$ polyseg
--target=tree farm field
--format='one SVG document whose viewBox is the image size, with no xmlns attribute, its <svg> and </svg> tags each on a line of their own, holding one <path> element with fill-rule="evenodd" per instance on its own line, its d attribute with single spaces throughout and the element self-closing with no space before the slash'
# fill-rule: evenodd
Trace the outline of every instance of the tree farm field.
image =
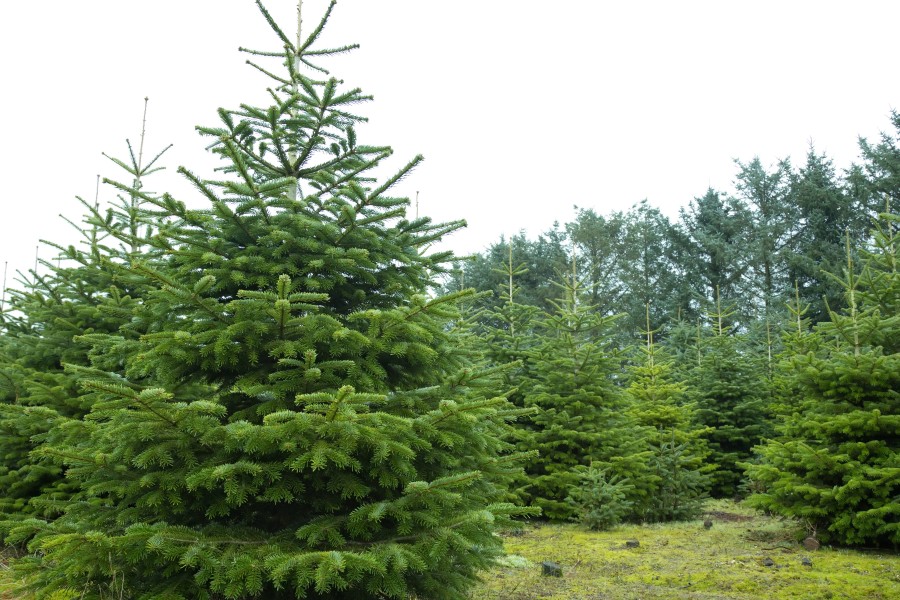
<svg viewBox="0 0 900 600">
<path fill-rule="evenodd" d="M 712 600 L 791 599 L 804 600 L 837 599 L 889 600 L 900 597 L 900 555 L 886 550 L 854 550 L 826 547 L 810 552 L 798 542 L 806 531 L 794 521 L 767 516 L 730 501 L 709 501 L 700 520 L 648 525 L 625 525 L 600 533 L 572 524 L 527 523 L 521 530 L 504 533 L 507 555 L 495 569 L 483 574 L 483 581 L 472 593 L 471 600 L 584 600 L 707 599 Z M 6 557 L 0 566 L 0 600 L 38 600 L 22 590 L 27 583 L 16 576 L 13 558 Z M 542 562 L 555 562 L 562 568 L 562 577 L 542 576 Z M 707 531 L 702 524 L 707 517 L 713 524 Z M 803 565 L 806 557 L 812 565 Z"/>
<path fill-rule="evenodd" d="M 704 515 L 693 521 L 647 525 L 624 525 L 607 532 L 589 531 L 577 525 L 534 522 L 517 531 L 505 534 L 506 557 L 502 565 L 485 574 L 483 583 L 472 593 L 472 600 L 594 600 L 703 599 L 716 600 L 787 599 L 807 600 L 834 599 L 900 599 L 900 555 L 887 550 L 852 550 L 825 546 L 810 552 L 799 543 L 807 533 L 797 522 L 768 516 L 729 501 L 707 502 Z M 556 562 L 562 569 L 562 577 L 543 576 L 542 562 Z M 713 526 L 706 530 L 702 522 L 708 517 Z M 806 557 L 812 565 L 803 565 Z"/>
<path fill-rule="evenodd" d="M 578 206 L 576 220 L 531 241 L 524 230 L 493 245 L 485 255 L 463 257 L 445 243 L 492 198 L 467 175 L 450 194 L 482 197 L 472 215 L 433 216 L 400 185 L 425 157 L 368 140 L 366 104 L 375 97 L 332 73 L 330 62 L 358 45 L 319 38 L 338 0 L 324 1 L 318 17 L 303 0 L 285 26 L 258 0 L 259 25 L 271 30 L 269 46 L 239 46 L 244 62 L 265 77 L 252 104 L 222 96 L 222 107 L 196 128 L 217 168 L 192 160 L 175 168 L 192 195 L 147 183 L 163 166 L 170 143 L 144 153 L 149 97 L 145 95 L 140 137 L 113 161 L 118 175 L 97 178 L 93 204 L 79 197 L 78 246 L 57 239 L 35 249 L 34 266 L 9 288 L 3 266 L 0 310 L 0 600 L 431 600 L 900 599 L 900 257 L 900 112 L 891 110 L 892 132 L 859 144 L 862 160 L 843 175 L 810 145 L 804 167 L 733 159 L 739 170 L 732 192 L 708 187 L 672 219 L 645 201 L 605 216 Z M 578 197 L 608 210 L 607 163 Z M 580 172 L 575 166 L 528 159 L 520 178 L 558 180 L 535 173 Z M 515 206 L 562 205 L 573 197 L 554 184 L 551 202 L 533 188 Z M 499 180 L 520 177 L 466 156 L 473 169 Z M 391 65 L 393 74 L 417 81 L 405 58 Z M 100 202 L 101 182 L 117 200 Z M 430 110 L 415 127 L 444 116 Z M 749 494 L 742 504 L 730 500 L 738 489 Z"/>
</svg>

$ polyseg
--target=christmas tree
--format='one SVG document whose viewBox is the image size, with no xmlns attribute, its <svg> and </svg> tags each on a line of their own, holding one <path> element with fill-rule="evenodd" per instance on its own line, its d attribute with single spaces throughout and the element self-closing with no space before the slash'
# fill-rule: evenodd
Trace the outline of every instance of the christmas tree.
<svg viewBox="0 0 900 600">
<path fill-rule="evenodd" d="M 651 328 L 649 306 L 646 315 L 645 345 L 641 346 L 639 358 L 629 369 L 630 382 L 627 390 L 631 401 L 630 412 L 637 424 L 649 429 L 648 440 L 652 453 L 649 471 L 640 483 L 644 490 L 644 497 L 632 507 L 635 519 L 653 522 L 691 519 L 698 514 L 708 486 L 708 468 L 703 465 L 709 453 L 702 435 L 711 433 L 710 429 L 697 426 L 696 406 L 686 401 L 687 389 L 684 383 L 677 381 L 673 374 L 673 363 L 654 341 L 655 331 Z"/>
<path fill-rule="evenodd" d="M 504 387 L 512 391 L 509 396 L 509 401 L 519 408 L 526 407 L 526 399 L 534 382 L 532 358 L 538 336 L 534 328 L 538 327 L 540 310 L 534 306 L 519 303 L 517 297 L 519 290 L 516 279 L 529 271 L 523 263 L 513 263 L 513 244 L 517 238 L 511 238 L 507 248 L 506 259 L 501 268 L 495 268 L 494 273 L 502 275 L 504 280 L 497 291 L 502 300 L 498 306 L 488 306 L 472 314 L 472 321 L 478 323 L 473 328 L 478 334 L 478 346 L 487 364 L 502 370 Z M 533 439 L 534 425 L 529 418 L 522 418 L 515 426 L 509 441 L 518 448 L 523 449 L 533 461 L 538 455 Z M 518 504 L 528 503 L 528 497 L 522 488 L 529 485 L 528 477 L 522 477 L 511 483 L 509 498 Z M 533 417 L 538 411 L 536 407 L 531 406 L 522 410 L 522 416 Z"/>
<path fill-rule="evenodd" d="M 511 238 L 507 250 L 507 256 L 502 268 L 495 268 L 493 272 L 503 276 L 504 281 L 497 292 L 503 301 L 494 308 L 488 307 L 475 316 L 480 323 L 479 331 L 488 363 L 496 365 L 504 365 L 515 363 L 515 367 L 507 372 L 505 383 L 509 388 L 518 388 L 512 399 L 517 404 L 522 405 L 523 390 L 531 379 L 529 372 L 531 365 L 528 357 L 533 350 L 536 337 L 535 329 L 540 311 L 537 307 L 520 303 L 517 298 L 520 289 L 515 280 L 529 271 L 523 263 L 516 264 L 513 260 L 513 242 L 516 238 Z"/>
<path fill-rule="evenodd" d="M 802 519 L 822 541 L 854 545 L 897 545 L 900 541 L 900 503 L 896 502 L 900 486 L 896 471 L 900 455 L 900 346 L 897 341 L 900 336 L 900 277 L 897 256 L 898 215 L 885 213 L 876 227 L 873 247 L 862 253 L 864 262 L 861 272 L 856 271 L 849 251 L 843 279 L 847 306 L 841 313 L 831 309 L 829 322 L 820 323 L 812 334 L 819 341 L 808 351 L 783 362 L 784 375 L 799 396 L 794 410 L 778 429 L 778 436 L 760 447 L 762 463 L 749 466 L 748 473 L 761 491 L 748 499 L 752 505 L 780 514 Z"/>
<path fill-rule="evenodd" d="M 709 314 L 713 327 L 713 336 L 701 340 L 697 366 L 689 372 L 688 382 L 692 390 L 692 398 L 697 404 L 697 416 L 701 424 L 709 429 L 705 436 L 710 452 L 709 461 L 717 467 L 711 474 L 711 494 L 715 497 L 732 497 L 740 495 L 744 469 L 739 464 L 751 458 L 753 448 L 767 432 L 768 422 L 766 407 L 764 367 L 755 359 L 752 350 L 742 346 L 739 334 L 733 332 L 727 324 L 730 312 L 717 297 L 716 309 Z"/>
<path fill-rule="evenodd" d="M 523 498 L 541 508 L 545 516 L 552 519 L 570 519 L 580 512 L 568 499 L 574 490 L 581 488 L 585 477 L 596 479 L 596 474 L 587 473 L 590 466 L 608 471 L 605 476 L 629 480 L 646 469 L 647 450 L 642 443 L 640 428 L 635 428 L 625 411 L 625 398 L 613 379 L 618 362 L 605 337 L 614 318 L 602 316 L 580 298 L 581 283 L 574 268 L 560 285 L 563 295 L 555 304 L 556 311 L 544 315 L 535 347 L 530 354 L 532 380 L 526 389 L 525 404 L 541 411 L 533 417 L 533 435 L 526 439 L 522 447 L 540 453 L 526 466 L 527 484 L 522 487 Z"/>
<path fill-rule="evenodd" d="M 84 330 L 74 339 L 89 348 L 89 365 L 66 364 L 81 386 L 71 401 L 90 408 L 85 417 L 66 424 L 68 435 L 50 435 L 37 454 L 58 463 L 78 489 L 56 521 L 31 520 L 33 581 L 40 595 L 64 588 L 91 598 L 114 592 L 137 598 L 465 598 L 478 573 L 502 551 L 495 531 L 521 510 L 500 501 L 517 460 L 506 441 L 509 420 L 520 414 L 505 398 L 496 369 L 478 369 L 452 329 L 464 291 L 434 298 L 435 277 L 447 270 L 453 254 L 427 251 L 431 244 L 464 224 L 406 218 L 407 199 L 390 197 L 390 189 L 422 160 L 418 156 L 381 183 L 371 174 L 391 153 L 390 147 L 359 144 L 354 127 L 363 119 L 351 111 L 369 98 L 331 77 L 316 61 L 353 48 L 316 48 L 334 3 L 311 33 L 292 41 L 258 2 L 261 13 L 284 46 L 282 52 L 252 52 L 254 66 L 273 79 L 272 105 L 219 111 L 220 125 L 199 128 L 223 162 L 215 181 L 180 169 L 206 200 L 208 208 L 192 209 L 171 196 L 155 197 L 131 185 L 118 184 L 143 202 L 140 212 L 160 224 L 143 259 L 129 262 L 128 275 L 148 289 L 129 309 L 129 320 L 114 331 Z M 279 74 L 254 60 L 280 57 L 283 69 Z M 130 232 L 110 227 L 109 234 L 127 241 Z"/>
<path fill-rule="evenodd" d="M 99 209 L 99 189 L 93 204 L 77 198 L 87 211 L 83 226 L 76 226 L 83 236 L 79 245 L 62 246 L 48 241 L 44 243 L 57 254 L 54 260 L 42 260 L 20 281 L 21 289 L 11 289 L 2 325 L 3 331 L 0 359 L 0 454 L 4 457 L 0 470 L 0 511 L 5 521 L 0 529 L 12 533 L 6 541 L 18 541 L 15 530 L 17 522 L 36 513 L 50 519 L 60 512 L 74 486 L 65 480 L 59 465 L 31 453 L 51 435 L 64 435 L 66 422 L 77 422 L 90 410 L 90 403 L 78 394 L 78 377 L 64 369 L 64 365 L 89 366 L 89 345 L 72 339 L 82 333 L 116 332 L 131 319 L 135 299 L 147 289 L 126 270 L 129 262 L 140 253 L 144 257 L 150 250 L 144 241 L 154 230 L 152 220 L 139 212 L 141 202 L 136 193 L 145 186 L 147 177 L 162 168 L 155 165 L 166 149 L 147 161 L 144 155 L 144 131 L 137 150 L 128 142 L 129 159 L 109 158 L 131 176 L 130 193 L 122 194 L 104 212 Z M 144 121 L 148 102 L 145 98 Z"/>
</svg>

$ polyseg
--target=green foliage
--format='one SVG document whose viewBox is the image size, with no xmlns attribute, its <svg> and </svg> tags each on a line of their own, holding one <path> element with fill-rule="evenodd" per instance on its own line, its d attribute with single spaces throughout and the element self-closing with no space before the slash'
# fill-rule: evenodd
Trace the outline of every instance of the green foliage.
<svg viewBox="0 0 900 600">
<path fill-rule="evenodd" d="M 663 432 L 660 432 L 660 439 L 654 441 L 653 452 L 650 462 L 650 472 L 657 483 L 652 495 L 647 499 L 645 508 L 640 514 L 642 520 L 652 522 L 685 521 L 695 518 L 699 515 L 709 487 L 709 477 L 697 452 L 696 443 L 676 442 L 677 432 L 673 430 L 669 439 L 663 439 Z"/>
<path fill-rule="evenodd" d="M 654 341 L 655 331 L 650 329 L 650 310 L 646 307 L 646 344 L 640 348 L 639 359 L 629 368 L 630 382 L 627 390 L 631 400 L 630 410 L 636 424 L 648 428 L 647 440 L 652 453 L 649 459 L 649 470 L 634 487 L 644 489 L 643 497 L 633 503 L 632 519 L 651 522 L 688 519 L 696 516 L 709 484 L 704 462 L 709 453 L 703 435 L 710 431 L 698 426 L 695 405 L 687 401 L 687 389 L 684 383 L 674 380 L 673 364 Z"/>
<path fill-rule="evenodd" d="M 814 331 L 821 348 L 786 359 L 781 366 L 800 396 L 796 409 L 778 429 L 778 437 L 761 446 L 762 463 L 748 466 L 748 474 L 761 490 L 749 499 L 754 506 L 807 521 L 823 540 L 842 544 L 893 545 L 900 543 L 900 505 L 897 501 L 900 485 L 896 474 L 900 448 L 897 437 L 900 430 L 900 350 L 896 341 L 900 333 L 900 315 L 897 311 L 900 294 L 900 272 L 897 268 L 897 235 L 899 218 L 894 214 L 885 214 L 875 232 L 873 249 L 864 253 L 862 273 L 856 273 L 849 256 L 843 279 L 847 307 L 842 313 L 832 312 L 830 322 L 821 323 Z"/>
<path fill-rule="evenodd" d="M 161 154 L 144 165 L 131 151 L 131 162 L 111 159 L 134 178 L 135 189 L 126 196 L 121 195 L 103 215 L 96 206 L 78 199 L 88 212 L 81 230 L 81 247 L 46 244 L 57 253 L 57 260 L 42 260 L 43 273 L 30 272 L 30 277 L 21 279 L 22 289 L 11 289 L 7 313 L 1 316 L 4 335 L 0 339 L 0 447 L 0 513 L 3 521 L 13 522 L 37 514 L 49 519 L 59 514 L 75 486 L 63 477 L 63 468 L 33 451 L 52 437 L 65 434 L 67 422 L 80 420 L 90 409 L 91 401 L 78 393 L 78 378 L 64 367 L 89 366 L 89 345 L 76 338 L 80 334 L 92 335 L 115 332 L 130 322 L 137 299 L 147 288 L 130 274 L 126 266 L 139 251 L 145 256 L 152 255 L 144 240 L 153 233 L 155 223 L 151 216 L 138 213 L 139 205 L 148 195 L 140 191 L 142 179 L 160 169 L 154 166 Z M 130 334 L 139 336 L 141 327 L 132 325 Z"/>
<path fill-rule="evenodd" d="M 863 191 L 840 181 L 830 160 L 811 149 L 807 154 L 806 163 L 795 177 L 793 193 L 799 216 L 799 227 L 792 245 L 789 266 L 789 275 L 799 289 L 798 294 L 802 303 L 810 305 L 807 316 L 813 323 L 829 320 L 828 306 L 837 307 L 843 303 L 843 287 L 827 273 L 840 273 L 845 259 L 845 236 L 850 235 L 853 251 L 866 241 L 871 221 L 872 211 L 871 201 Z M 858 173 L 850 177 L 851 181 L 860 177 Z"/>
<path fill-rule="evenodd" d="M 354 49 L 317 47 L 333 3 L 317 28 L 294 43 L 257 2 L 282 51 L 249 51 L 252 66 L 271 79 L 271 105 L 220 109 L 218 125 L 198 128 L 222 163 L 212 179 L 180 169 L 206 205 L 148 193 L 144 183 L 161 157 L 110 159 L 126 172 L 126 182 L 107 181 L 121 195 L 107 212 L 87 202 L 80 247 L 49 244 L 58 255 L 24 277 L 0 311 L 0 536 L 26 553 L 15 565 L 39 598 L 314 598 L 467 598 L 476 581 L 503 553 L 497 532 L 525 513 L 576 520 L 597 531 L 628 521 L 655 522 L 695 518 L 706 493 L 731 497 L 741 490 L 747 468 L 753 505 L 800 520 L 826 542 L 888 546 L 900 544 L 900 395 L 900 288 L 896 254 L 899 220 L 889 207 L 900 198 L 900 153 L 896 133 L 860 143 L 864 162 L 838 177 L 828 158 L 811 150 L 799 172 L 784 160 L 768 172 L 757 159 L 737 164 L 736 195 L 709 190 L 689 204 L 675 224 L 645 202 L 607 216 L 579 208 L 574 222 L 555 226 L 533 241 L 518 233 L 453 271 L 453 253 L 428 249 L 465 223 L 407 217 L 408 200 L 389 194 L 423 160 L 416 156 L 383 181 L 377 177 L 393 150 L 357 140 L 358 106 L 371 99 L 321 69 L 317 60 Z M 630 366 L 620 352 L 633 344 L 643 310 L 649 341 Z M 889 203 L 867 249 L 861 248 L 870 214 L 881 201 Z M 788 300 L 790 332 L 772 336 Z M 780 419 L 776 437 L 756 447 L 770 433 L 770 412 Z M 659 323 L 664 349 L 655 344 L 649 322 Z M 845 255 L 849 265 L 842 279 L 822 271 L 837 271 Z"/>
<path fill-rule="evenodd" d="M 750 248 L 748 260 L 751 296 L 762 301 L 764 318 L 770 316 L 776 299 L 785 296 L 790 284 L 788 277 L 788 261 L 791 254 L 790 242 L 794 239 L 799 215 L 796 204 L 791 196 L 791 179 L 792 171 L 789 161 L 781 160 L 772 171 L 768 173 L 758 157 L 746 164 L 736 161 L 739 171 L 736 181 L 737 191 L 750 209 L 750 228 L 747 242 Z"/>
<path fill-rule="evenodd" d="M 91 217 L 98 230 L 123 242 L 123 252 L 94 270 L 116 277 L 121 287 L 97 295 L 116 317 L 98 327 L 99 315 L 77 323 L 64 335 L 78 350 L 54 361 L 65 385 L 54 388 L 59 404 L 78 408 L 36 436 L 33 422 L 12 417 L 4 426 L 37 447 L 20 449 L 72 486 L 55 519 L 27 518 L 6 526 L 8 543 L 28 543 L 31 555 L 19 562 L 40 597 L 76 590 L 81 597 L 104 598 L 117 585 L 123 598 L 465 598 L 477 575 L 501 554 L 501 540 L 493 533 L 517 515 L 535 513 L 503 502 L 521 460 L 508 440 L 511 422 L 523 414 L 503 395 L 503 368 L 482 367 L 458 325 L 463 319 L 457 305 L 472 294 L 466 290 L 437 297 L 430 293 L 453 257 L 449 252 L 426 253 L 428 246 L 463 223 L 433 224 L 428 218 L 406 219 L 407 199 L 388 197 L 391 187 L 421 160 L 417 157 L 380 184 L 371 174 L 392 150 L 358 143 L 353 126 L 363 119 L 349 111 L 368 97 L 323 74 L 311 61 L 350 49 L 317 49 L 314 44 L 331 11 L 299 46 L 289 40 L 260 4 L 261 12 L 285 46 L 283 52 L 250 54 L 281 59 L 286 72 L 273 76 L 272 106 L 219 110 L 220 126 L 199 128 L 223 162 L 221 180 L 205 180 L 181 168 L 208 204 L 197 210 L 171 197 L 144 195 L 138 178 L 130 185 L 113 183 L 129 195 L 128 212 L 155 225 L 153 235 L 137 239 L 139 228 Z M 41 330 L 54 320 L 22 302 L 25 322 Z M 17 340 L 11 348 L 32 360 L 34 353 Z M 33 504 L 58 498 L 40 489 Z M 79 273 L 59 273 L 73 287 Z"/>
<path fill-rule="evenodd" d="M 519 408 L 521 417 L 534 417 L 535 407 L 526 407 L 526 398 L 533 383 L 531 357 L 537 338 L 535 329 L 538 324 L 539 308 L 519 303 L 517 299 L 519 288 L 516 281 L 529 271 L 524 263 L 516 264 L 513 260 L 515 247 L 511 243 L 507 248 L 507 255 L 502 267 L 493 269 L 495 273 L 503 276 L 504 280 L 496 292 L 503 300 L 502 304 L 477 311 L 471 316 L 472 329 L 476 334 L 475 344 L 484 360 L 494 368 L 502 369 L 503 386 L 511 390 L 509 401 Z M 508 441 L 528 454 L 532 460 L 537 456 L 533 441 L 533 425 L 530 418 L 522 418 L 510 432 Z M 527 483 L 524 474 L 511 483 L 507 499 L 522 505 L 528 501 L 520 491 Z"/>
<path fill-rule="evenodd" d="M 517 247 L 511 242 L 507 247 L 507 255 L 501 267 L 495 267 L 492 272 L 496 275 L 501 275 L 503 279 L 495 291 L 495 296 L 503 300 L 500 304 L 480 310 L 472 319 L 478 322 L 476 330 L 480 335 L 480 345 L 488 362 L 493 365 L 510 365 L 517 362 L 515 367 L 506 371 L 508 388 L 517 388 L 526 386 L 529 378 L 527 371 L 529 367 L 528 356 L 535 344 L 535 329 L 540 311 L 536 306 L 521 303 L 518 298 L 522 289 L 519 283 L 520 279 L 528 275 L 529 270 L 524 262 L 517 263 L 513 260 Z M 515 394 L 517 404 L 522 405 L 521 390 Z"/>
<path fill-rule="evenodd" d="M 565 233 L 555 227 L 542 234 L 535 240 L 529 240 L 523 232 L 507 238 L 502 237 L 482 254 L 476 254 L 457 266 L 447 287 L 451 289 L 461 289 L 470 287 L 483 292 L 501 292 L 480 302 L 479 307 L 489 311 L 498 309 L 508 298 L 508 274 L 505 268 L 497 268 L 501 265 L 507 265 L 511 249 L 515 259 L 516 304 L 548 309 L 552 306 L 549 302 L 557 296 L 557 290 L 553 284 L 559 273 L 566 269 Z"/>
<path fill-rule="evenodd" d="M 681 209 L 681 220 L 676 239 L 677 262 L 685 274 L 684 282 L 690 288 L 689 295 L 693 301 L 684 317 L 692 319 L 700 316 L 703 308 L 715 302 L 717 295 L 724 301 L 737 307 L 736 312 L 730 317 L 730 321 L 748 321 L 751 311 L 746 293 L 749 249 L 746 240 L 747 233 L 751 228 L 751 213 L 745 203 L 739 199 L 727 196 L 710 188 L 704 196 L 695 198 L 686 209 Z"/>
<path fill-rule="evenodd" d="M 710 494 L 714 497 L 733 497 L 738 495 L 743 476 L 743 468 L 739 465 L 751 458 L 753 448 L 769 430 L 769 419 L 767 405 L 765 364 L 751 346 L 744 345 L 742 337 L 726 328 L 730 312 L 719 305 L 710 316 L 714 327 L 712 336 L 701 338 L 698 364 L 688 372 L 688 382 L 692 391 L 692 400 L 697 403 L 697 419 L 707 429 L 704 435 L 710 451 L 709 460 L 716 468 L 711 474 Z"/>
<path fill-rule="evenodd" d="M 613 475 L 608 475 L 607 470 L 592 466 L 585 469 L 581 474 L 579 484 L 572 488 L 570 494 L 566 499 L 574 508 L 574 514 L 572 518 L 591 530 L 601 531 L 610 529 L 621 523 L 623 519 L 631 510 L 631 503 L 626 499 L 631 488 L 628 482 Z"/>
<path fill-rule="evenodd" d="M 897 207 L 900 202 L 900 112 L 892 110 L 890 120 L 894 131 L 881 133 L 878 143 L 872 143 L 865 139 L 860 139 L 860 148 L 864 164 L 853 167 L 848 177 L 854 192 L 870 210 L 882 210 L 886 199 L 891 206 Z"/>
<path fill-rule="evenodd" d="M 534 350 L 530 354 L 530 373 L 532 380 L 525 389 L 525 405 L 540 410 L 532 419 L 534 429 L 521 445 L 522 449 L 538 451 L 539 455 L 526 466 L 526 483 L 520 490 L 524 500 L 541 508 L 544 515 L 551 519 L 570 519 L 573 515 L 572 505 L 565 500 L 580 483 L 582 469 L 595 463 L 620 478 L 633 478 L 646 468 L 647 449 L 640 428 L 636 428 L 624 409 L 626 400 L 613 378 L 619 360 L 609 347 L 605 335 L 613 318 L 602 316 L 591 307 L 580 300 L 581 283 L 573 272 L 560 286 L 564 296 L 555 304 L 556 310 L 543 316 Z"/>
<path fill-rule="evenodd" d="M 566 230 L 574 250 L 577 254 L 577 272 L 580 278 L 584 282 L 582 291 L 585 301 L 601 313 L 607 315 L 622 312 L 620 304 L 624 293 L 620 270 L 624 263 L 621 259 L 622 244 L 625 223 L 622 214 L 618 212 L 603 216 L 590 209 L 579 209 L 573 222 L 567 224 Z"/>
<path fill-rule="evenodd" d="M 634 334 L 645 327 L 643 316 L 646 308 L 649 312 L 649 318 L 662 332 L 676 317 L 677 313 L 690 305 L 691 297 L 684 280 L 682 271 L 675 260 L 676 248 L 676 230 L 674 224 L 658 209 L 650 206 L 646 200 L 631 207 L 622 217 L 622 234 L 614 265 L 621 283 L 621 291 L 611 308 L 611 312 L 622 312 L 625 316 L 617 322 L 620 339 L 633 343 Z"/>
<path fill-rule="evenodd" d="M 576 258 L 576 271 L 581 282 L 581 299 L 603 315 L 621 314 L 610 331 L 618 343 L 631 345 L 635 333 L 643 324 L 643 307 L 653 298 L 666 298 L 667 302 L 653 303 L 650 309 L 655 323 L 668 324 L 679 308 L 691 301 L 674 260 L 675 228 L 666 216 L 643 200 L 626 211 L 603 216 L 590 209 L 578 209 L 575 219 L 561 228 L 556 225 L 533 241 L 520 234 L 494 244 L 481 255 L 473 256 L 454 277 L 450 287 L 456 289 L 469 285 L 481 291 L 503 290 L 501 294 L 482 305 L 495 311 L 508 295 L 506 269 L 497 270 L 496 265 L 506 263 L 508 250 L 513 249 L 520 272 L 516 274 L 517 303 L 552 311 L 557 292 L 553 284 L 568 267 L 569 244 Z M 490 312 L 484 318 L 491 321 Z"/>
</svg>

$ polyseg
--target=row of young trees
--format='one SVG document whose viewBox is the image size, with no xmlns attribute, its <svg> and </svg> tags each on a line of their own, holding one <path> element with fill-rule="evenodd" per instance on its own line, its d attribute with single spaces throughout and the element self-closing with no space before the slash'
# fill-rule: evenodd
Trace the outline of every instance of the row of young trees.
<svg viewBox="0 0 900 600">
<path fill-rule="evenodd" d="M 623 520 L 646 522 L 695 517 L 706 492 L 718 497 L 747 496 L 752 505 L 801 520 L 820 540 L 843 544 L 896 545 L 900 540 L 900 474 L 895 466 L 900 454 L 900 332 L 898 254 L 899 217 L 888 210 L 880 215 L 869 240 L 854 254 L 847 239 L 842 276 L 832 278 L 842 290 L 841 307 L 828 303 L 829 319 L 813 324 L 798 288 L 786 311 L 791 316 L 764 340 L 736 325 L 733 310 L 723 307 L 720 296 L 697 326 L 674 323 L 661 343 L 655 343 L 648 304 L 645 308 L 644 342 L 624 351 L 616 346 L 612 327 L 617 319 L 588 304 L 589 291 L 582 288 L 574 262 L 559 284 L 560 300 L 549 300 L 550 309 L 519 303 L 514 279 L 526 274 L 525 266 L 513 264 L 511 246 L 503 270 L 502 305 L 474 312 L 473 316 L 492 365 L 517 360 L 521 366 L 508 375 L 516 404 L 539 411 L 517 434 L 521 449 L 536 451 L 516 492 L 524 503 L 542 507 L 544 516 L 556 519 L 576 518 L 595 528 L 607 528 Z"/>
<path fill-rule="evenodd" d="M 580 516 L 595 526 L 608 526 L 623 518 L 641 521 L 681 518 L 697 510 L 697 499 L 707 492 L 719 497 L 748 496 L 755 506 L 802 519 L 821 539 L 844 544 L 897 544 L 900 540 L 900 480 L 895 462 L 900 458 L 900 372 L 897 368 L 897 218 L 891 209 L 900 197 L 900 136 L 884 135 L 877 145 L 861 142 L 863 162 L 838 179 L 826 158 L 810 152 L 806 167 L 794 174 L 786 161 L 767 174 L 758 161 L 739 165 L 737 196 L 710 191 L 690 204 L 675 224 L 645 203 L 606 218 L 582 209 L 574 222 L 529 241 L 523 234 L 497 243 L 458 270 L 448 285 L 499 291 L 479 299 L 474 318 L 495 365 L 517 359 L 524 364 L 516 373 L 517 403 L 540 411 L 525 429 L 523 447 L 540 452 L 529 464 L 521 496 L 553 519 Z M 681 511 L 661 510 L 665 502 L 678 499 Z M 900 114 L 892 122 L 900 134 Z"/>
<path fill-rule="evenodd" d="M 476 576 L 503 552 L 497 531 L 540 509 L 546 518 L 577 518 L 596 528 L 624 520 L 661 521 L 694 516 L 704 494 L 734 495 L 748 467 L 753 503 L 807 520 L 825 538 L 848 543 L 897 543 L 897 317 L 896 217 L 887 213 L 874 239 L 851 229 L 854 248 L 842 286 L 845 310 L 830 300 L 828 321 L 806 308 L 812 280 L 800 281 L 792 306 L 799 323 L 779 346 L 777 309 L 786 288 L 785 257 L 809 235 L 787 227 L 768 191 L 753 210 L 753 261 L 723 262 L 734 245 L 696 232 L 728 234 L 741 201 L 715 194 L 690 206 L 681 225 L 672 225 L 645 204 L 631 214 L 606 218 L 583 210 L 577 223 L 530 243 L 522 237 L 473 262 L 440 294 L 440 278 L 452 279 L 453 254 L 433 251 L 434 242 L 463 225 L 407 217 L 408 199 L 390 197 L 390 189 L 422 160 L 416 157 L 383 182 L 371 175 L 392 150 L 357 141 L 355 107 L 369 98 L 329 76 L 317 61 L 352 48 L 319 48 L 315 45 L 331 11 L 308 36 L 291 39 L 258 4 L 284 50 L 252 53 L 254 61 L 276 58 L 282 70 L 258 65 L 272 80 L 270 106 L 219 110 L 219 125 L 199 128 L 223 163 L 219 174 L 207 179 L 180 168 L 207 204 L 200 209 L 146 187 L 161 157 L 145 162 L 140 151 L 117 163 L 127 173 L 118 204 L 105 211 L 84 202 L 83 245 L 55 247 L 60 256 L 13 290 L 0 316 L 0 531 L 6 544 L 28 551 L 15 563 L 38 596 L 62 598 L 466 598 Z M 841 202 L 858 197 L 867 212 L 874 197 L 899 191 L 895 139 L 886 137 L 854 172 L 858 195 L 839 185 Z M 801 227 L 834 234 L 811 216 L 822 200 L 811 200 Z M 772 184 L 773 177 L 752 164 L 740 167 Z M 661 313 L 659 297 L 684 301 Z M 493 289 L 505 285 L 492 299 L 469 288 Z M 565 235 L 577 244 L 571 261 Z"/>
</svg>

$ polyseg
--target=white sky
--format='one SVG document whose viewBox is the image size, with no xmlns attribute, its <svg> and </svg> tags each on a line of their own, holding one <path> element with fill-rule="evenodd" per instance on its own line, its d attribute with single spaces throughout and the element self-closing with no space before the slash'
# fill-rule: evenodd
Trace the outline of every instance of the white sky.
<svg viewBox="0 0 900 600">
<path fill-rule="evenodd" d="M 810 140 L 842 169 L 857 157 L 857 136 L 872 138 L 890 128 L 889 111 L 900 106 L 896 43 L 900 1 L 682 1 L 340 0 L 326 34 L 335 43 L 361 43 L 362 49 L 329 63 L 333 73 L 376 97 L 362 111 L 372 122 L 360 130 L 361 143 L 393 145 L 395 168 L 421 152 L 427 161 L 397 190 L 412 197 L 419 190 L 421 211 L 439 221 L 466 218 L 470 227 L 448 240 L 458 252 L 480 251 L 501 235 L 524 229 L 533 235 L 572 218 L 574 204 L 604 213 L 624 209 L 645 198 L 671 215 L 709 186 L 730 191 L 735 172 L 733 161 L 759 155 L 766 165 L 788 155 L 801 165 Z M 215 163 L 204 154 L 193 126 L 217 124 L 216 108 L 261 100 L 267 79 L 246 65 L 238 45 L 274 51 L 279 45 L 250 0 L 31 0 L 4 3 L 0 11 L 0 51 L 3 57 L 0 111 L 4 117 L 0 162 L 3 174 L 3 209 L 0 215 L 0 267 L 8 260 L 11 285 L 14 271 L 31 267 L 38 238 L 74 243 L 76 235 L 57 215 L 80 218 L 76 195 L 93 201 L 96 175 L 121 177 L 101 152 L 125 157 L 125 138 L 139 140 L 144 95 L 150 97 L 145 154 L 175 143 L 164 162 L 172 175 L 148 180 L 148 187 L 189 201 L 196 196 L 173 172 L 181 164 L 204 177 Z M 296 0 L 267 0 L 268 9 L 291 30 Z M 326 5 L 325 0 L 304 0 L 305 27 L 312 27 Z M 100 191 L 101 203 L 115 197 L 109 187 Z"/>
</svg>

